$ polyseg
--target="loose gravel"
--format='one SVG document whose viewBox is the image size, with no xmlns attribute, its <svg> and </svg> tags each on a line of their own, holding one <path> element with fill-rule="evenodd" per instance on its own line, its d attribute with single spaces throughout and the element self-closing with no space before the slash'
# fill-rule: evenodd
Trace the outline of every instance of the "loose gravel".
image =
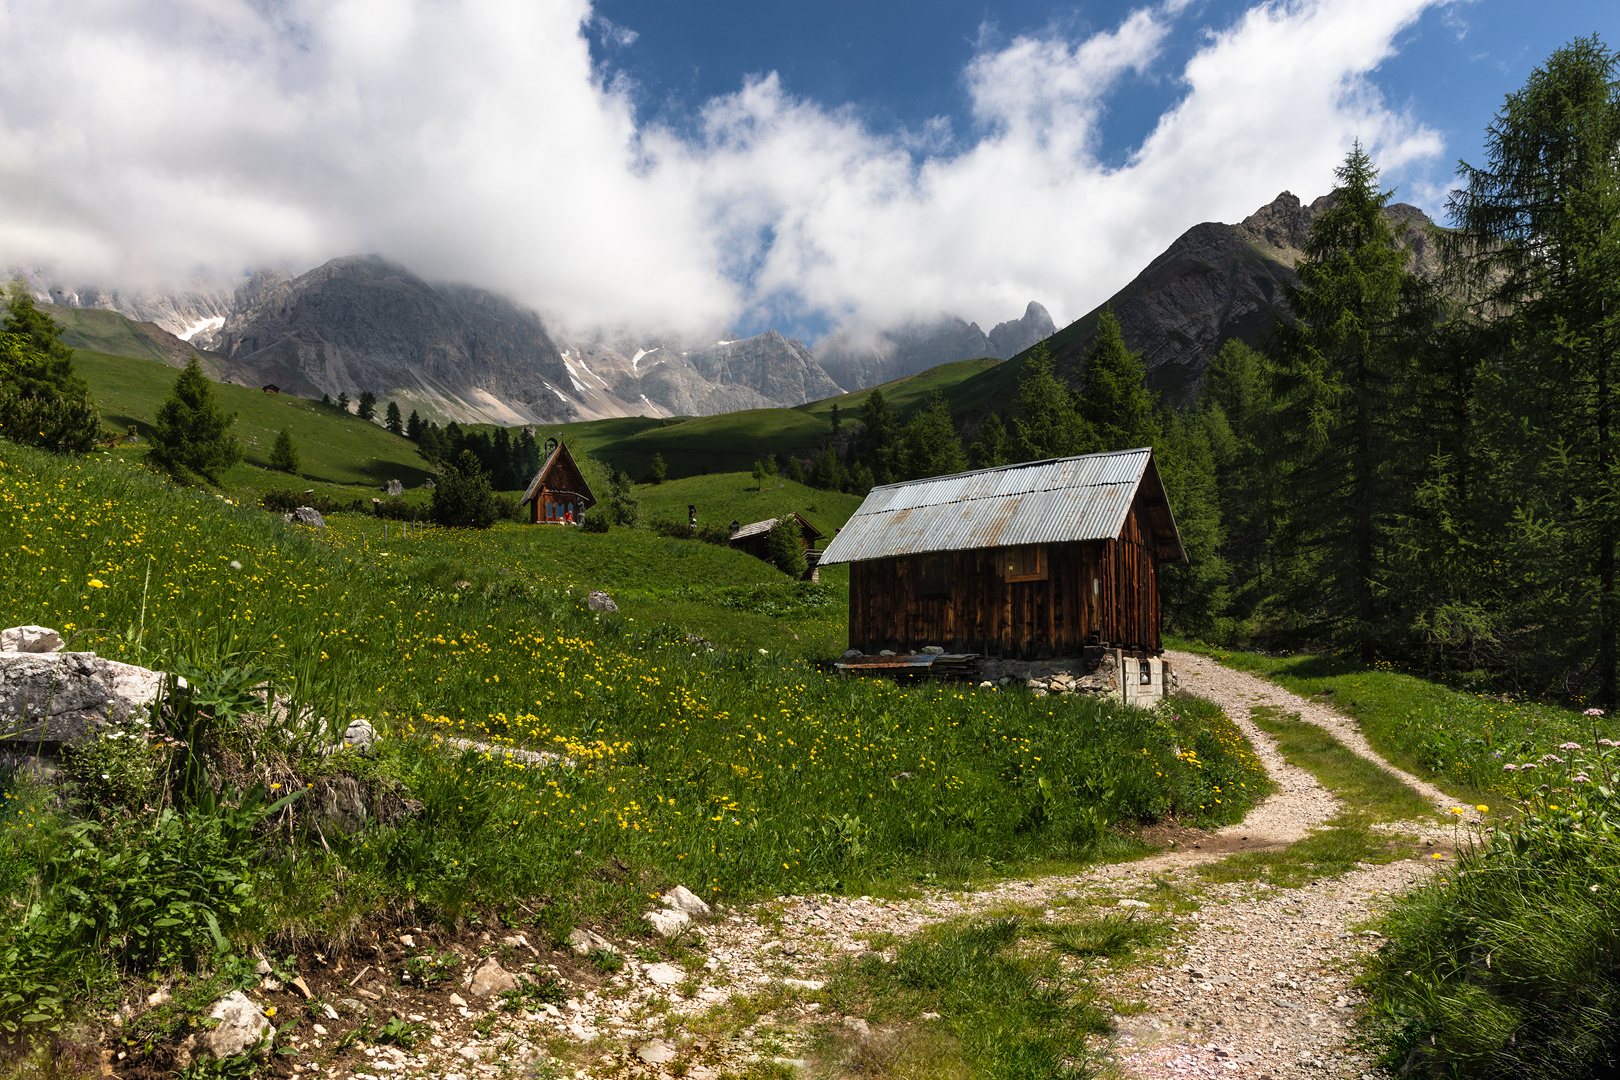
<svg viewBox="0 0 1620 1080">
<path fill-rule="evenodd" d="M 1190 654 L 1170 653 L 1183 689 L 1218 702 L 1251 742 L 1277 789 L 1240 824 L 1182 838 L 1178 850 L 1076 874 L 1010 881 L 969 892 L 936 891 L 900 903 L 827 896 L 787 896 L 698 920 L 693 927 L 705 937 L 705 964 L 687 969 L 635 959 L 628 944 L 624 968 L 559 1006 L 499 1016 L 487 1035 L 490 1009 L 456 996 L 441 1014 L 422 1017 L 434 1034 L 414 1053 L 372 1047 L 365 1062 L 321 1073 L 367 1080 L 415 1076 L 467 1080 L 541 1062 L 563 1042 L 572 1061 L 558 1075 L 713 1078 L 760 1060 L 800 1063 L 813 1025 L 827 1021 L 813 997 L 832 959 L 877 948 L 892 956 L 892 942 L 935 923 L 1012 908 L 1060 920 L 1059 908 L 1162 895 L 1167 887 L 1198 892 L 1201 910 L 1176 916 L 1181 933 L 1152 960 L 1099 976 L 1103 993 L 1119 1004 L 1118 1036 L 1107 1050 L 1124 1077 L 1153 1080 L 1240 1076 L 1257 1080 L 1380 1076 L 1355 1045 L 1351 1023 L 1359 998 L 1350 983 L 1358 962 L 1377 941 L 1362 925 L 1385 908 L 1394 893 L 1423 884 L 1435 860 L 1406 859 L 1287 890 L 1260 883 L 1208 884 L 1194 870 L 1233 851 L 1280 848 L 1330 821 L 1343 807 L 1310 774 L 1285 762 L 1272 739 L 1250 720 L 1251 708 L 1271 705 L 1323 727 L 1356 753 L 1401 778 L 1440 809 L 1451 804 L 1437 789 L 1388 765 L 1372 751 L 1353 720 L 1263 681 Z M 786 990 L 786 1003 L 735 1037 L 717 1037 L 697 1019 L 739 997 Z M 1444 854 L 1455 837 L 1436 819 L 1392 826 L 1417 838 L 1421 849 Z M 546 956 L 533 949 L 536 971 L 546 971 Z M 855 1031 L 864 1026 L 862 1018 L 842 1018 Z"/>
</svg>

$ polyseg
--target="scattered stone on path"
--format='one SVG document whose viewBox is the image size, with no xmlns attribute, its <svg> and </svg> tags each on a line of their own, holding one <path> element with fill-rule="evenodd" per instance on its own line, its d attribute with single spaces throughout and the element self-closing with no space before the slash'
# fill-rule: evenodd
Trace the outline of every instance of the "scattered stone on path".
<svg viewBox="0 0 1620 1080">
<path fill-rule="evenodd" d="M 683 970 L 669 963 L 661 962 L 647 966 L 644 972 L 650 981 L 661 986 L 673 986 L 683 982 L 686 976 Z"/>
<path fill-rule="evenodd" d="M 682 911 L 670 909 L 671 910 L 654 910 L 644 913 L 644 917 L 659 935 L 669 939 L 682 931 L 690 922 L 690 916 Z"/>
<path fill-rule="evenodd" d="M 616 612 L 620 609 L 606 591 L 596 590 L 588 594 L 587 601 L 587 606 L 589 610 L 601 612 Z"/>
<path fill-rule="evenodd" d="M 568 943 L 577 955 L 587 955 L 595 951 L 604 951 L 614 953 L 621 951 L 607 939 L 584 927 L 575 927 L 568 936 Z"/>
<path fill-rule="evenodd" d="M 639 1047 L 635 1055 L 642 1061 L 651 1065 L 659 1065 L 667 1063 L 674 1059 L 676 1055 L 675 1049 L 668 1043 L 660 1039 L 655 1039 Z"/>
<path fill-rule="evenodd" d="M 490 957 L 473 973 L 469 986 L 470 992 L 476 997 L 487 997 L 517 989 L 518 981 L 515 976 L 505 970 L 494 957 Z"/>
</svg>

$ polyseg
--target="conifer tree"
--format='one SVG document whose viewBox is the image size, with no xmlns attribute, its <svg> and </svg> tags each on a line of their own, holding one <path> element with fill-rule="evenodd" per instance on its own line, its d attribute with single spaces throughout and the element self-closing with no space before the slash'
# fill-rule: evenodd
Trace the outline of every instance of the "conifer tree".
<svg viewBox="0 0 1620 1080">
<path fill-rule="evenodd" d="M 269 458 L 269 467 L 275 470 L 297 475 L 300 471 L 300 456 L 287 430 L 282 430 L 277 436 Z"/>
<path fill-rule="evenodd" d="M 661 485 L 667 477 L 667 468 L 661 453 L 654 453 L 647 470 L 646 477 L 646 482 L 652 485 Z"/>
<path fill-rule="evenodd" d="M 904 478 L 911 479 L 947 475 L 964 471 L 968 465 L 945 398 L 937 389 L 930 395 L 923 408 L 914 415 L 906 427 L 903 445 Z"/>
<path fill-rule="evenodd" d="M 783 573 L 795 578 L 803 575 L 806 569 L 806 562 L 797 519 L 790 514 L 778 519 L 766 538 L 765 549 L 768 561 Z"/>
<path fill-rule="evenodd" d="M 1287 541 L 1316 557 L 1295 581 L 1295 608 L 1312 612 L 1320 632 L 1333 642 L 1354 647 L 1369 662 L 1376 656 L 1380 640 L 1397 632 L 1380 600 L 1392 531 L 1402 498 L 1403 447 L 1411 427 L 1409 384 L 1416 349 L 1437 316 L 1430 290 L 1406 268 L 1408 258 L 1382 213 L 1391 193 L 1378 190 L 1376 166 L 1357 142 L 1338 171 L 1332 206 L 1315 219 L 1298 269 L 1302 283 L 1289 294 L 1298 324 L 1278 328 L 1277 380 L 1291 514 Z"/>
<path fill-rule="evenodd" d="M 419 441 L 421 436 L 424 425 L 419 413 L 413 409 L 405 425 L 404 433 L 407 438 L 413 441 Z"/>
<path fill-rule="evenodd" d="M 633 491 L 633 482 L 629 474 L 620 469 L 615 469 L 610 479 L 608 497 L 604 510 L 610 523 L 626 527 L 635 527 L 639 522 L 640 504 Z"/>
<path fill-rule="evenodd" d="M 236 414 L 226 414 L 215 401 L 211 385 L 193 355 L 179 376 L 171 394 L 157 412 L 152 432 L 148 460 L 181 483 L 192 484 L 204 482 L 218 487 L 223 471 L 242 460 L 243 448 L 230 431 L 236 420 Z"/>
<path fill-rule="evenodd" d="M 821 490 L 832 491 L 842 490 L 846 481 L 845 471 L 843 465 L 835 451 L 829 447 L 816 460 L 806 481 L 810 486 Z"/>
<path fill-rule="evenodd" d="M 493 525 L 497 517 L 497 508 L 489 477 L 475 455 L 464 450 L 453 462 L 446 463 L 431 496 L 430 513 L 436 523 L 445 527 L 487 529 Z"/>
<path fill-rule="evenodd" d="M 1095 338 L 1085 358 L 1077 399 L 1078 411 L 1093 431 L 1096 450 L 1107 451 L 1152 446 L 1157 430 L 1152 396 L 1144 385 L 1145 371 L 1140 356 L 1126 347 L 1118 320 L 1106 307 L 1099 317 Z"/>
<path fill-rule="evenodd" d="M 377 398 L 370 390 L 361 393 L 358 403 L 356 416 L 360 419 L 367 421 L 374 419 L 376 413 L 375 406 Z"/>
<path fill-rule="evenodd" d="M 61 328 L 35 305 L 26 285 L 19 281 L 12 286 L 5 323 L 0 326 L 0 436 L 60 453 L 82 453 L 91 448 L 100 430 L 100 417 L 90 397 L 88 384 L 72 370 L 72 350 L 60 341 Z"/>
<path fill-rule="evenodd" d="M 349 412 L 350 400 L 346 392 L 340 392 L 336 402 L 337 408 L 346 413 Z"/>
<path fill-rule="evenodd" d="M 1508 496 L 1493 516 L 1518 522 L 1537 521 L 1567 538 L 1561 545 L 1527 538 L 1522 558 L 1512 560 L 1513 575 L 1527 578 L 1524 603 L 1568 591 L 1565 615 L 1526 609 L 1521 624 L 1574 630 L 1563 641 L 1543 635 L 1540 647 L 1560 651 L 1572 669 L 1594 656 L 1600 704 L 1620 706 L 1620 597 L 1617 593 L 1617 548 L 1620 544 L 1620 493 L 1617 489 L 1616 381 L 1620 376 L 1620 228 L 1620 57 L 1594 36 L 1574 41 L 1555 52 L 1505 104 L 1487 131 L 1485 166 L 1462 166 L 1465 183 L 1448 204 L 1458 229 L 1452 246 L 1453 264 L 1466 270 L 1480 317 L 1497 325 L 1500 361 L 1484 367 L 1482 415 L 1492 426 L 1505 471 L 1496 488 Z M 1596 598 L 1589 607 L 1581 602 L 1582 593 Z"/>
<path fill-rule="evenodd" d="M 862 431 L 860 459 L 870 470 L 877 484 L 892 483 L 899 467 L 901 423 L 879 388 L 873 389 L 861 408 Z"/>
<path fill-rule="evenodd" d="M 396 435 L 403 435 L 404 431 L 402 420 L 401 411 L 396 401 L 390 400 L 386 411 L 385 426 L 388 431 Z"/>
<path fill-rule="evenodd" d="M 1073 393 L 1058 378 L 1044 342 L 1032 348 L 1026 357 L 1019 385 L 1019 414 L 1015 421 L 1014 450 L 1022 460 L 1039 460 L 1088 453 L 1096 449 L 1096 434 L 1077 408 Z"/>
<path fill-rule="evenodd" d="M 992 468 L 1012 463 L 1012 441 L 999 414 L 991 411 L 982 422 L 969 451 L 970 464 L 975 468 Z"/>
</svg>

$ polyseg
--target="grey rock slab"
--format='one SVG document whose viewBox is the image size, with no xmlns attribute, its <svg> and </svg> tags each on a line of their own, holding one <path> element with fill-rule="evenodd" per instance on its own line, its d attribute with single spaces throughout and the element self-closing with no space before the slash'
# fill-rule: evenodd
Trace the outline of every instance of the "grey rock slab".
<svg viewBox="0 0 1620 1080">
<path fill-rule="evenodd" d="M 676 1052 L 673 1046 L 661 1039 L 654 1039 L 637 1049 L 636 1056 L 642 1061 L 648 1064 L 658 1065 L 667 1063 L 675 1058 Z"/>
<path fill-rule="evenodd" d="M 285 520 L 295 523 L 315 528 L 325 528 L 324 517 L 312 507 L 302 506 L 294 509 L 291 514 L 285 516 Z"/>
<path fill-rule="evenodd" d="M 644 912 L 644 917 L 659 935 L 666 938 L 673 937 L 690 924 L 690 916 L 682 911 L 670 909 Z"/>
<path fill-rule="evenodd" d="M 161 692 L 165 673 L 98 657 L 92 653 L 5 653 L 0 653 L 0 739 L 62 743 L 77 742 L 107 722 L 141 717 Z"/>
<path fill-rule="evenodd" d="M 587 607 L 593 611 L 617 612 L 619 609 L 609 594 L 604 591 L 598 590 L 591 592 L 587 598 Z"/>
<path fill-rule="evenodd" d="M 255 1050 L 263 1040 L 273 1037 L 274 1030 L 267 1016 L 242 991 L 234 991 L 217 1001 L 208 1016 L 219 1024 L 202 1036 L 203 1047 L 216 1058 L 234 1057 Z"/>
<path fill-rule="evenodd" d="M 710 906 L 699 897 L 684 886 L 678 885 L 663 894 L 662 900 L 666 907 L 692 915 L 710 913 Z"/>
<path fill-rule="evenodd" d="M 650 965 L 645 970 L 645 974 L 650 981 L 661 986 L 674 986 L 685 980 L 685 972 L 674 965 L 662 962 Z"/>
</svg>

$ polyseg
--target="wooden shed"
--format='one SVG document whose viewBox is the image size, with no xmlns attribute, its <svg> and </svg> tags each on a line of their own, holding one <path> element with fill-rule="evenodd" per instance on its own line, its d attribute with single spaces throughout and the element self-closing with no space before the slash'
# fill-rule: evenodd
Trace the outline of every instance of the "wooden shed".
<svg viewBox="0 0 1620 1080">
<path fill-rule="evenodd" d="M 781 518 L 772 518 L 744 525 L 732 522 L 729 546 L 769 562 L 766 545 L 769 534 L 777 525 Z M 815 543 L 825 535 L 796 512 L 786 515 L 793 520 L 803 548 L 809 550 L 814 549 Z"/>
<path fill-rule="evenodd" d="M 578 466 L 564 444 L 557 440 L 547 440 L 547 452 L 540 469 L 525 491 L 522 501 L 530 505 L 530 522 L 537 524 L 579 524 L 586 510 L 595 505 L 596 501 Z"/>
<path fill-rule="evenodd" d="M 875 488 L 822 554 L 820 565 L 850 563 L 849 645 L 867 655 L 887 649 L 909 654 L 934 645 L 951 652 L 1024 659 L 1080 656 L 1086 648 L 1102 646 L 1141 658 L 1161 654 L 1159 566 L 1186 558 L 1152 451 L 1146 448 L 1013 465 Z"/>
</svg>

